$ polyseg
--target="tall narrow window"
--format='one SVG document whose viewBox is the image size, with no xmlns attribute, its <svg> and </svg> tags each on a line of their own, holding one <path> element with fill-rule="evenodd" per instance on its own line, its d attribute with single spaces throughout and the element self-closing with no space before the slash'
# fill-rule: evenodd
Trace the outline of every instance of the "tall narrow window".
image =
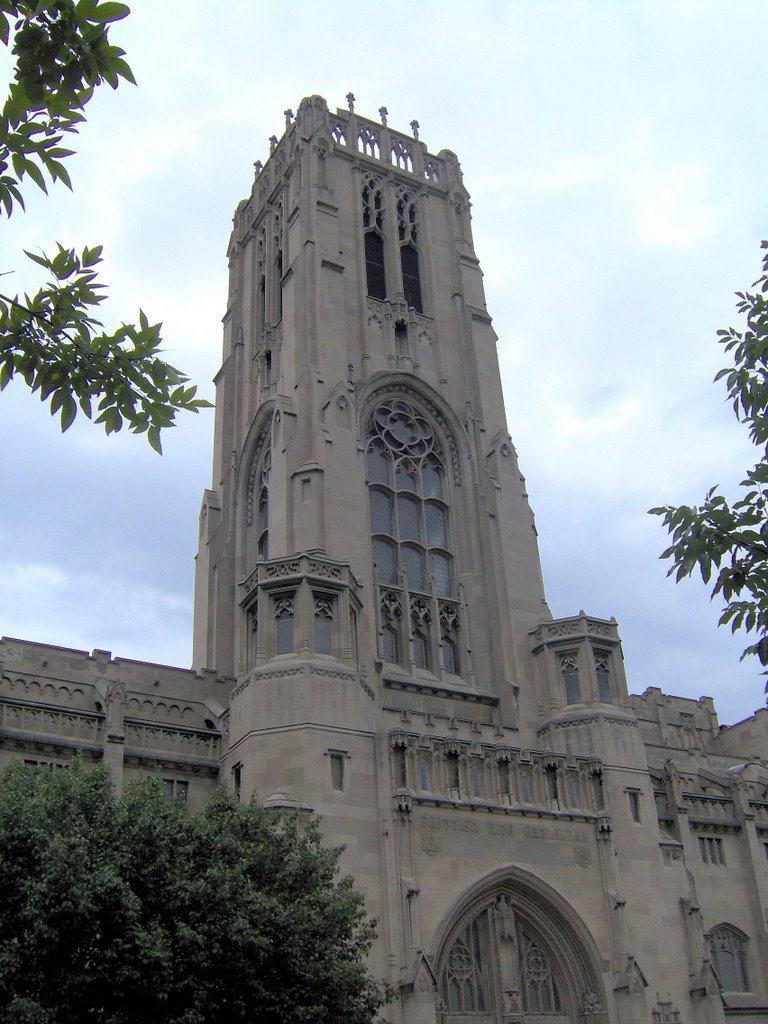
<svg viewBox="0 0 768 1024">
<path fill-rule="evenodd" d="M 470 1015 L 484 1012 L 489 1001 L 486 989 L 487 983 L 485 976 L 488 958 L 480 924 L 476 921 L 465 928 L 455 939 L 448 955 L 446 973 L 447 1000 L 449 1013 L 465 1014 Z"/>
<path fill-rule="evenodd" d="M 364 179 L 361 195 L 362 201 L 362 222 L 363 220 L 367 292 L 371 297 L 383 300 L 387 296 L 386 283 L 383 230 L 384 226 L 384 197 L 381 182 L 372 174 Z"/>
<path fill-rule="evenodd" d="M 564 684 L 565 694 L 565 702 L 569 705 L 581 702 L 582 698 L 580 688 L 578 668 L 575 654 L 569 653 L 561 656 L 560 661 L 560 666 Z"/>
<path fill-rule="evenodd" d="M 337 791 L 344 791 L 345 774 L 344 769 L 345 754 L 341 752 L 332 752 L 329 754 L 331 773 L 331 784 L 333 789 Z"/>
<path fill-rule="evenodd" d="M 499 795 L 502 797 L 510 797 L 512 793 L 512 783 L 510 769 L 510 761 L 503 759 L 497 763 L 498 781 Z"/>
<path fill-rule="evenodd" d="M 315 647 L 316 653 L 331 655 L 332 651 L 333 605 L 333 598 L 315 594 L 314 603 Z"/>
<path fill-rule="evenodd" d="M 256 324 L 257 338 L 261 340 L 266 324 L 266 284 L 264 276 L 262 272 L 259 282 L 257 293 L 257 309 Z"/>
<path fill-rule="evenodd" d="M 439 615 L 444 668 L 446 672 L 457 675 L 461 675 L 461 665 L 459 653 L 458 639 L 460 623 L 458 606 L 444 602 L 439 603 Z"/>
<path fill-rule="evenodd" d="M 533 938 L 521 930 L 520 939 L 520 948 L 522 972 L 523 1000 L 525 1008 L 530 1014 L 556 1014 L 561 1012 L 561 1000 L 549 956 L 542 946 Z"/>
<path fill-rule="evenodd" d="M 414 659 L 415 667 L 427 670 L 431 668 L 431 626 L 432 618 L 430 604 L 424 598 L 412 597 L 411 602 L 411 612 Z"/>
<path fill-rule="evenodd" d="M 627 791 L 630 812 L 630 816 L 633 822 L 639 823 L 641 821 L 640 798 L 640 792 L 632 789 Z"/>
<path fill-rule="evenodd" d="M 408 306 L 414 308 L 417 313 L 423 313 L 419 268 L 419 259 L 417 250 L 412 245 L 403 245 L 400 250 L 401 267 L 403 282 L 403 289 L 405 301 Z"/>
<path fill-rule="evenodd" d="M 276 654 L 284 654 L 293 652 L 294 647 L 293 640 L 294 614 L 293 597 L 280 597 L 275 603 L 276 639 Z"/>
<path fill-rule="evenodd" d="M 600 701 L 604 703 L 612 703 L 614 702 L 611 690 L 610 675 L 610 655 L 604 651 L 595 651 L 594 655 L 595 667 L 598 689 L 598 696 Z"/>
<path fill-rule="evenodd" d="M 283 256 L 282 251 L 278 251 L 274 266 L 275 274 L 275 322 L 278 323 L 282 320 L 283 310 L 283 294 L 282 287 L 283 265 Z"/>
<path fill-rule="evenodd" d="M 259 557 L 265 559 L 269 558 L 269 479 L 271 467 L 271 448 L 267 448 L 263 455 L 261 471 L 257 513 L 257 552 Z"/>
<path fill-rule="evenodd" d="M 393 748 L 393 771 L 395 788 L 406 788 L 408 784 L 407 759 L 406 747 L 399 745 Z"/>
<path fill-rule="evenodd" d="M 547 765 L 545 769 L 545 774 L 547 790 L 547 795 L 550 801 L 559 802 L 559 789 L 557 767 L 554 765 Z"/>
<path fill-rule="evenodd" d="M 460 767 L 458 755 L 453 752 L 446 757 L 446 767 L 447 785 L 450 796 L 457 798 L 460 796 Z"/>
<path fill-rule="evenodd" d="M 382 621 L 382 654 L 384 661 L 393 664 L 401 664 L 401 649 L 400 634 L 403 609 L 401 597 L 397 591 L 391 590 L 381 590 L 380 595 L 380 609 Z"/>
<path fill-rule="evenodd" d="M 365 254 L 367 293 L 374 298 L 382 300 L 386 298 L 386 281 L 384 257 L 384 244 L 382 236 L 373 230 L 365 233 Z"/>
</svg>

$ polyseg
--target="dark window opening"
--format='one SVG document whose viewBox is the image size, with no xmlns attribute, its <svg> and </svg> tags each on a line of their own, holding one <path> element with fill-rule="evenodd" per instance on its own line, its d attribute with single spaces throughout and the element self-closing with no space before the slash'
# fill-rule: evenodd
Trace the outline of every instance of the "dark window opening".
<svg viewBox="0 0 768 1024">
<path fill-rule="evenodd" d="M 384 244 L 381 235 L 374 231 L 370 231 L 365 234 L 365 252 L 367 291 L 371 297 L 382 300 L 386 298 L 386 282 L 384 258 Z"/>
<path fill-rule="evenodd" d="M 399 746 L 394 748 L 393 754 L 394 766 L 394 780 L 396 788 L 406 788 L 408 784 L 407 765 L 407 759 L 405 747 Z"/>
<path fill-rule="evenodd" d="M 276 306 L 276 322 L 282 321 L 283 309 L 282 277 L 283 275 L 283 254 L 279 250 L 277 256 L 275 263 L 275 284 Z"/>
<path fill-rule="evenodd" d="M 408 356 L 408 339 L 407 326 L 404 320 L 398 320 L 395 325 L 395 343 L 398 356 Z"/>
<path fill-rule="evenodd" d="M 419 313 L 423 313 L 420 283 L 418 252 L 410 245 L 404 245 L 400 250 L 404 297 L 407 305 L 414 308 Z"/>
<path fill-rule="evenodd" d="M 458 795 L 460 788 L 460 769 L 458 756 L 454 754 L 450 754 L 447 759 L 446 765 L 447 771 L 447 781 L 449 790 L 454 790 Z"/>
</svg>

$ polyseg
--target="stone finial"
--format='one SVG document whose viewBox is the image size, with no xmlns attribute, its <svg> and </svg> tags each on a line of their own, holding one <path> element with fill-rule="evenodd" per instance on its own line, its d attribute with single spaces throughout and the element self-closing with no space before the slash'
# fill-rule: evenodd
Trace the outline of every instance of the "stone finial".
<svg viewBox="0 0 768 1024">
<path fill-rule="evenodd" d="M 387 123 L 388 110 L 385 106 L 381 106 L 378 111 L 382 121 L 382 125 L 386 127 Z"/>
<path fill-rule="evenodd" d="M 284 111 L 286 129 L 290 127 L 293 117 L 293 111 L 289 108 Z"/>
<path fill-rule="evenodd" d="M 277 136 L 273 135 L 269 137 L 270 149 L 270 154 L 273 154 L 277 146 L 278 141 Z"/>
<path fill-rule="evenodd" d="M 346 94 L 346 98 L 348 105 L 350 113 L 354 113 L 354 107 L 355 97 L 354 93 L 350 91 Z"/>
<path fill-rule="evenodd" d="M 254 165 L 255 176 L 259 176 L 263 168 L 263 164 L 260 160 L 254 161 Z"/>
<path fill-rule="evenodd" d="M 420 126 L 418 121 L 415 119 L 410 122 L 410 126 L 412 130 L 414 139 L 418 141 L 419 139 L 419 128 Z"/>
</svg>

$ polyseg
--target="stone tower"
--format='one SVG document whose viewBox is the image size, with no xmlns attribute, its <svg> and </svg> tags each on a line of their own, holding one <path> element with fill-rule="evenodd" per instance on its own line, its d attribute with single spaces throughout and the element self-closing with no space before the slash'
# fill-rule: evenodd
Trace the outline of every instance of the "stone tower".
<svg viewBox="0 0 768 1024">
<path fill-rule="evenodd" d="M 647 1019 L 646 974 L 659 995 L 654 1018 L 672 1024 L 681 1005 L 699 1022 L 724 1019 L 688 861 L 697 851 L 653 805 L 660 794 L 679 810 L 681 783 L 642 739 L 661 729 L 661 712 L 650 697 L 635 708 L 628 696 L 616 623 L 584 614 L 553 621 L 545 601 L 533 516 L 506 424 L 493 330 L 472 239 L 468 196 L 453 152 L 429 153 L 413 121 L 410 136 L 358 115 L 350 94 L 349 109 L 331 113 L 321 97 L 305 98 L 287 124 L 234 216 L 222 367 L 218 373 L 213 483 L 203 498 L 195 594 L 195 669 L 234 678 L 223 713 L 221 778 L 272 805 L 318 815 L 328 841 L 345 846 L 344 861 L 381 924 L 371 967 L 399 988 L 398 1021 L 415 1022 L 638 1021 Z M 710 705 L 694 702 L 685 717 L 700 746 L 717 731 Z M 766 932 L 745 910 L 729 941 Z M 768 905 L 768 877 L 760 866 L 761 899 Z M 653 914 L 667 921 L 661 944 Z"/>
</svg>

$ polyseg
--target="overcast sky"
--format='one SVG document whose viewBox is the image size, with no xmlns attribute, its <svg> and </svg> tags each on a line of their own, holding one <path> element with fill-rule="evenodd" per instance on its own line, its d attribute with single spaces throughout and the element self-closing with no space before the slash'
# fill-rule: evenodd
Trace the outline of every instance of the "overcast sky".
<svg viewBox="0 0 768 1024">
<path fill-rule="evenodd" d="M 104 243 L 111 299 L 104 312 L 110 324 L 135 318 L 140 305 L 153 320 L 163 320 L 167 356 L 212 395 L 226 295 L 226 249 L 234 206 L 250 192 L 254 161 L 268 157 L 270 135 L 283 133 L 284 109 L 317 92 L 334 108 L 353 90 L 358 113 L 374 118 L 385 104 L 391 127 L 405 131 L 415 117 L 429 150 L 457 152 L 472 199 L 474 236 L 497 334 L 509 425 L 535 510 L 550 608 L 557 617 L 585 611 L 618 619 L 631 689 L 715 697 L 722 724 L 743 718 L 764 702 L 758 666 L 738 659 L 746 640 L 716 627 L 719 610 L 699 581 L 674 586 L 658 558 L 667 536 L 646 509 L 661 503 L 696 503 L 715 482 L 731 493 L 756 455 L 712 379 L 724 361 L 715 330 L 737 322 L 733 293 L 758 277 L 761 239 L 767 236 L 768 144 L 760 86 L 768 38 L 765 0 L 484 0 L 376 4 L 228 0 L 215 14 L 209 0 L 136 0 L 131 17 L 113 28 L 111 40 L 125 47 L 139 86 L 98 90 L 69 166 L 75 192 L 28 193 L 28 212 L 2 224 L 3 290 L 31 288 L 37 277 L 23 266 L 22 249 Z M 86 649 L 107 648 L 117 655 L 188 666 L 191 655 L 191 598 L 199 503 L 210 478 L 212 415 L 186 416 L 165 439 L 162 459 L 132 434 L 104 439 L 98 428 L 80 421 L 63 437 L 40 403 L 13 383 L 0 397 L 0 634 Z"/>
</svg>

